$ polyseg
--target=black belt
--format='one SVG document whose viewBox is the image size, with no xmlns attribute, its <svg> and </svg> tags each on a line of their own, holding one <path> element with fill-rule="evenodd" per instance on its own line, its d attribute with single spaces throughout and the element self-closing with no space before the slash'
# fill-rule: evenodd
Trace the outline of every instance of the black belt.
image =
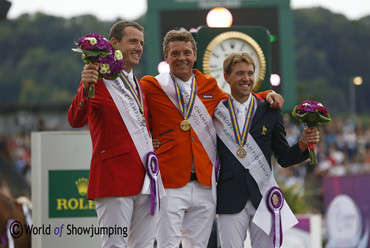
<svg viewBox="0 0 370 248">
<path fill-rule="evenodd" d="M 191 172 L 190 180 L 188 181 L 196 181 L 197 179 L 196 173 L 195 172 Z"/>
</svg>

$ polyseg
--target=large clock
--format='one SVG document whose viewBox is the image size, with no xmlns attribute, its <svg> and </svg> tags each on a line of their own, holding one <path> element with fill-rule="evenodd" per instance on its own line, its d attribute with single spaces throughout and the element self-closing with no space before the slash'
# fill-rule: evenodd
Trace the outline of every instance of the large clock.
<svg viewBox="0 0 370 248">
<path fill-rule="evenodd" d="M 266 59 L 263 51 L 258 43 L 250 36 L 244 33 L 237 31 L 226 31 L 214 37 L 207 46 L 204 52 L 202 61 L 201 61 L 204 74 L 213 76 L 217 80 L 219 87 L 227 93 L 230 94 L 230 88 L 228 84 L 224 79 L 223 70 L 223 61 L 231 52 L 247 52 L 251 54 L 254 59 L 255 65 L 255 78 L 253 91 L 256 91 L 264 80 L 266 75 Z"/>
</svg>

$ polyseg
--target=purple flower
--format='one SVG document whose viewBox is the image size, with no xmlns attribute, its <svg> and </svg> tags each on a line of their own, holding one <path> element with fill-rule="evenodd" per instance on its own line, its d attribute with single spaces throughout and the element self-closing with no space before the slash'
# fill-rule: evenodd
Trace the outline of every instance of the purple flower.
<svg viewBox="0 0 370 248">
<path fill-rule="evenodd" d="M 106 79 L 110 80 L 114 80 L 117 77 L 124 67 L 123 63 L 124 63 L 122 59 L 117 60 L 116 58 L 115 60 L 115 53 L 112 53 L 104 57 L 100 57 L 97 62 L 101 65 L 107 65 L 109 66 L 109 70 L 106 71 L 106 73 L 101 73 L 101 76 Z M 116 50 L 115 52 L 118 51 L 120 50 Z"/>
<path fill-rule="evenodd" d="M 99 78 L 104 78 L 110 80 L 116 79 L 124 68 L 124 63 L 122 53 L 109 41 L 105 38 L 99 34 L 91 33 L 80 38 L 76 44 L 77 48 L 71 50 L 77 52 L 82 53 L 82 58 L 85 63 L 88 64 L 91 62 L 95 63 L 99 63 Z M 92 98 L 94 93 L 92 93 L 91 96 Z M 89 98 L 90 96 L 90 90 L 89 92 Z M 93 88 L 91 91 L 93 92 Z"/>
<path fill-rule="evenodd" d="M 305 100 L 300 104 L 295 107 L 292 114 L 296 119 L 306 124 L 311 127 L 315 126 L 319 124 L 323 124 L 328 122 L 332 119 L 331 118 L 328 112 L 328 111 L 320 102 L 308 100 Z"/>
<path fill-rule="evenodd" d="M 292 115 L 295 118 L 299 121 L 304 123 L 309 127 L 313 128 L 314 126 L 324 124 L 330 122 L 331 120 L 330 114 L 329 114 L 327 109 L 320 103 L 316 101 L 306 100 L 300 104 L 296 106 L 293 110 Z M 310 143 L 309 145 L 310 163 L 313 164 L 317 164 L 317 161 L 314 149 L 315 149 L 314 144 Z"/>
<path fill-rule="evenodd" d="M 79 39 L 77 44 L 81 49 L 88 50 L 102 50 L 107 51 L 111 50 L 112 46 L 112 45 L 109 41 L 99 34 L 90 33 L 90 34 L 84 36 Z"/>
<path fill-rule="evenodd" d="M 86 64 L 91 62 L 100 64 L 99 69 L 99 77 L 111 80 L 113 80 L 118 77 L 119 73 L 124 69 L 124 65 L 122 54 L 119 50 L 114 47 L 112 43 L 105 38 L 99 34 L 93 33 L 84 36 L 79 39 L 77 45 L 78 49 L 72 49 L 77 52 L 83 53 L 83 59 Z"/>
<path fill-rule="evenodd" d="M 326 108 L 320 103 L 316 101 L 306 100 L 301 103 L 301 104 L 297 106 L 296 111 L 297 113 L 302 114 L 306 112 L 312 113 L 316 111 L 325 116 L 328 116 L 328 112 Z"/>
</svg>

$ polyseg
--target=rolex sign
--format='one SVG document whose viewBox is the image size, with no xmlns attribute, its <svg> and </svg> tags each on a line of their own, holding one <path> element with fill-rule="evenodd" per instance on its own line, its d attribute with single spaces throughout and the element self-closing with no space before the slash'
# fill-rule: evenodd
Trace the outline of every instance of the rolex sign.
<svg viewBox="0 0 370 248">
<path fill-rule="evenodd" d="M 49 170 L 49 218 L 68 217 L 91 217 L 96 216 L 94 201 L 91 201 L 86 198 L 87 193 L 89 170 Z"/>
</svg>

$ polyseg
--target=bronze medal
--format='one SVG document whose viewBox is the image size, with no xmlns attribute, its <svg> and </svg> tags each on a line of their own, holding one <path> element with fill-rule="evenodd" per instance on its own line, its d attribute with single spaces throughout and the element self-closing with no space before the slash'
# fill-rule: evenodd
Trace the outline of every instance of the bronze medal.
<svg viewBox="0 0 370 248">
<path fill-rule="evenodd" d="M 191 127 L 191 123 L 187 120 L 183 120 L 180 124 L 180 127 L 182 131 L 189 131 Z"/>
<path fill-rule="evenodd" d="M 242 159 L 242 158 L 246 157 L 247 152 L 246 151 L 244 148 L 240 147 L 240 149 L 239 147 L 236 153 L 237 156 Z"/>
</svg>

